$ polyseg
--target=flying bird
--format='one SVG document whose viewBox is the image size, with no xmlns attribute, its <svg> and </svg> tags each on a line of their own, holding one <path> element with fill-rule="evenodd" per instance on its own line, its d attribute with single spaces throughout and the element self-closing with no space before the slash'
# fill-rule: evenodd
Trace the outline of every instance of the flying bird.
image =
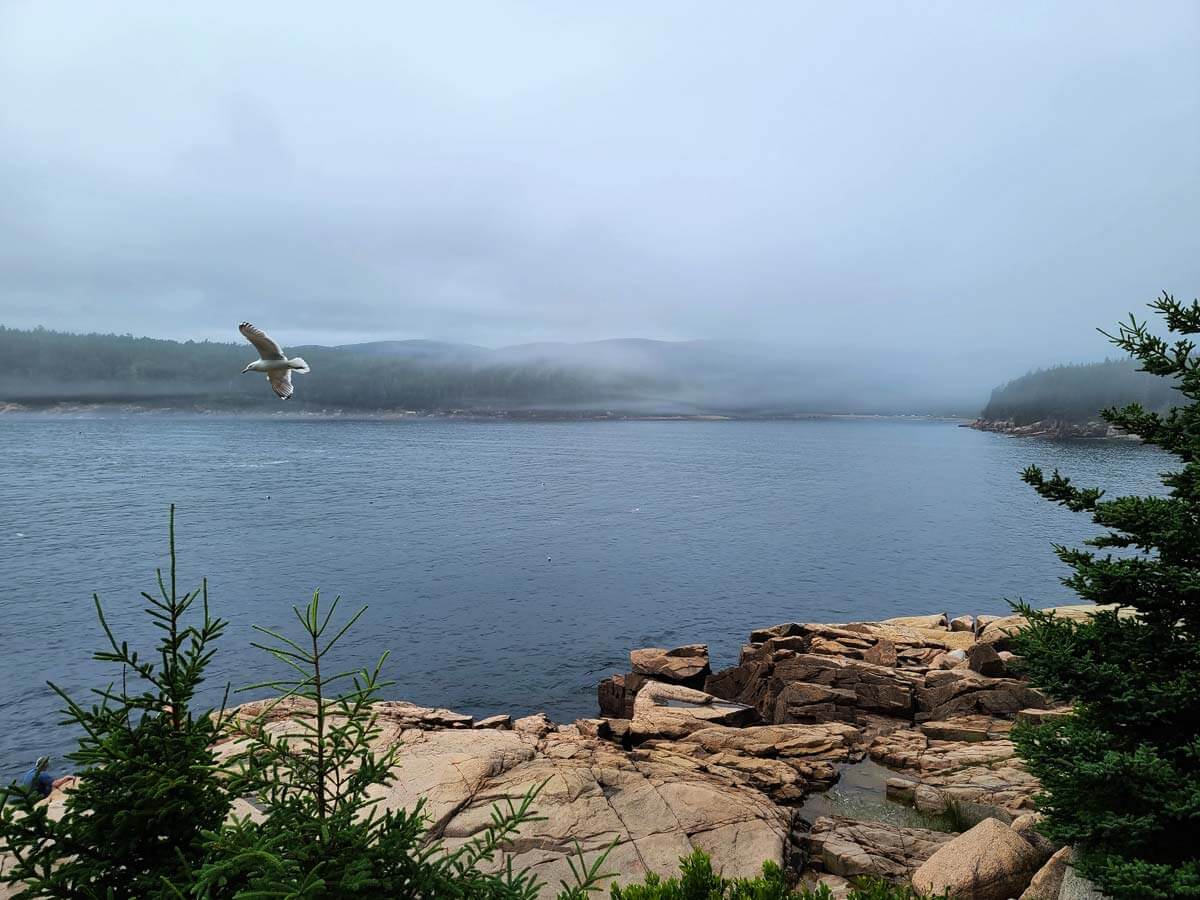
<svg viewBox="0 0 1200 900">
<path fill-rule="evenodd" d="M 263 331 L 249 322 L 242 322 L 239 326 L 239 331 L 258 351 L 260 358 L 246 366 L 242 373 L 253 372 L 264 372 L 275 394 L 282 400 L 290 399 L 294 391 L 291 379 L 292 370 L 303 374 L 311 371 L 308 365 L 301 357 L 287 358 L 278 344 Z"/>
</svg>

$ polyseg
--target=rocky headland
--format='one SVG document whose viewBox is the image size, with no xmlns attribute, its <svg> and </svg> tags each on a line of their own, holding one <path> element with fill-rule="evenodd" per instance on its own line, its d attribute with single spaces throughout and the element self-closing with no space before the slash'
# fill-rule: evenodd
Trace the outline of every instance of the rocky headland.
<svg viewBox="0 0 1200 900">
<path fill-rule="evenodd" d="M 552 886 L 569 877 L 567 859 L 577 841 L 589 856 L 616 844 L 606 866 L 624 882 L 676 870 L 680 857 L 701 848 L 727 876 L 757 874 L 764 860 L 773 860 L 807 883 L 824 883 L 843 897 L 855 877 L 869 875 L 973 900 L 1027 900 L 1095 896 L 1070 867 L 1069 851 L 1037 835 L 1033 797 L 1039 786 L 1017 757 L 1008 735 L 1015 721 L 1044 719 L 1066 713 L 1011 671 L 1010 639 L 1023 619 L 936 615 L 847 624 L 784 623 L 752 632 L 736 666 L 713 672 L 706 645 L 632 650 L 629 672 L 606 677 L 598 686 L 599 717 L 555 725 L 544 715 L 475 717 L 396 701 L 378 703 L 379 746 L 401 748 L 395 783 L 379 793 L 384 807 L 409 808 L 424 797 L 432 833 L 453 847 L 486 827 L 493 805 L 544 783 L 536 804 L 542 820 L 525 827 L 510 848 L 515 866 L 530 867 Z M 272 709 L 267 727 L 287 729 L 294 710 L 285 703 Z M 1086 617 L 1096 606 L 1058 607 L 1062 616 Z M 264 709 L 252 702 L 236 712 L 247 720 Z"/>
<path fill-rule="evenodd" d="M 1040 437 L 1058 440 L 1094 438 L 1136 440 L 1138 439 L 1101 420 L 1091 420 L 1082 422 L 1059 420 L 1044 420 L 1020 424 L 1010 420 L 979 418 L 967 423 L 963 426 L 978 430 L 1027 437 Z"/>
</svg>

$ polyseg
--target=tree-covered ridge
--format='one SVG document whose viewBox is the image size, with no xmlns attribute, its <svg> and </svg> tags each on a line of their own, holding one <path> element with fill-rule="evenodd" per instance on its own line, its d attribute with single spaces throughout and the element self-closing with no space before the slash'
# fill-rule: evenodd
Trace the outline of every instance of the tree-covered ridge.
<svg viewBox="0 0 1200 900">
<path fill-rule="evenodd" d="M 21 330 L 0 326 L 0 400 L 31 403 L 114 401 L 152 401 L 193 408 L 278 408 L 279 404 L 259 375 L 241 376 L 242 368 L 257 355 L 250 345 L 168 340 L 99 334 L 78 335 L 41 329 Z M 288 352 L 301 353 L 320 376 L 297 378 L 297 403 L 308 407 L 359 410 L 444 410 L 462 408 L 523 408 L 619 405 L 679 387 L 671 379 L 618 371 L 590 371 L 534 360 L 464 360 L 460 358 L 392 357 L 358 351 L 353 347 L 292 347 Z"/>
<path fill-rule="evenodd" d="M 1031 372 L 994 389 L 981 417 L 986 420 L 1024 425 L 1036 422 L 1082 423 L 1100 420 L 1101 409 L 1136 403 L 1147 409 L 1159 411 L 1169 408 L 1175 398 L 1171 382 L 1140 371 L 1131 360 L 1120 359 L 1088 364 L 1062 365 Z"/>
<path fill-rule="evenodd" d="M 304 357 L 313 373 L 295 377 L 295 394 L 288 406 L 312 410 L 448 412 L 582 414 L 783 416 L 838 413 L 879 414 L 964 414 L 976 406 L 969 392 L 926 377 L 898 378 L 899 362 L 879 363 L 868 371 L 820 348 L 801 350 L 784 342 L 760 343 L 732 340 L 663 341 L 631 338 L 578 342 L 545 342 L 494 348 L 434 341 L 379 341 L 339 346 L 295 346 L 281 333 L 287 353 Z M 0 327 L 0 401 L 36 407 L 65 403 L 131 403 L 187 410 L 280 409 L 280 404 L 260 376 L 239 374 L 257 354 L 249 344 L 166 340 L 102 334 L 77 335 L 40 329 L 22 330 Z"/>
</svg>

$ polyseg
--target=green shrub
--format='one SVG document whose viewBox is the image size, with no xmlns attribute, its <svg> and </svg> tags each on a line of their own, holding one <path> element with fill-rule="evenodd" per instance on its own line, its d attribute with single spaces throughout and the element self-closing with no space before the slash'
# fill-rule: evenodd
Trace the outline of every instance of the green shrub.
<svg viewBox="0 0 1200 900">
<path fill-rule="evenodd" d="M 1013 729 L 1014 742 L 1044 790 L 1038 799 L 1047 836 L 1075 847 L 1077 868 L 1116 898 L 1200 897 L 1200 639 L 1200 357 L 1188 336 L 1200 333 L 1200 302 L 1185 306 L 1165 294 L 1152 305 L 1179 339 L 1169 344 L 1132 318 L 1112 340 L 1140 361 L 1141 370 L 1172 380 L 1185 403 L 1162 416 L 1135 405 L 1103 412 L 1105 420 L 1177 456 L 1183 468 L 1163 475 L 1167 496 L 1102 499 L 1102 490 L 1078 488 L 1056 471 L 1050 478 L 1033 466 L 1023 476 L 1042 496 L 1079 512 L 1087 512 L 1106 532 L 1086 543 L 1105 553 L 1055 546 L 1058 556 L 1075 571 L 1063 581 L 1084 599 L 1131 609 L 1137 616 L 1123 618 L 1114 610 L 1102 611 L 1084 623 L 1073 623 L 1017 605 L 1031 623 L 1014 641 L 1031 681 L 1056 697 L 1074 701 L 1074 713 L 1062 721 Z"/>
<path fill-rule="evenodd" d="M 612 887 L 612 900 L 831 900 L 831 891 L 823 885 L 814 890 L 803 888 L 791 890 L 781 869 L 772 862 L 764 863 L 761 877 L 745 879 L 726 879 L 713 871 L 710 858 L 699 849 L 681 860 L 680 876 L 664 880 L 651 872 L 641 884 Z M 897 886 L 875 879 L 869 879 L 851 890 L 848 900 L 923 900 L 923 896 L 906 886 Z"/>
</svg>

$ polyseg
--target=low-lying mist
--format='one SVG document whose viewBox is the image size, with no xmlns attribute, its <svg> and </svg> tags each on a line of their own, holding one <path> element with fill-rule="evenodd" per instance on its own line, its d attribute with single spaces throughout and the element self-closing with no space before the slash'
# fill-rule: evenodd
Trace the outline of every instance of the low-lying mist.
<svg viewBox="0 0 1200 900">
<path fill-rule="evenodd" d="M 465 344 L 407 341 L 288 348 L 312 364 L 312 374 L 295 376 L 297 407 L 372 411 L 524 411 L 650 415 L 974 414 L 983 405 L 983 391 L 943 384 L 902 361 L 870 363 L 826 350 L 798 350 L 770 344 L 735 341 L 670 342 L 631 339 L 577 343 L 539 343 L 493 349 Z M 260 374 L 239 374 L 256 353 L 249 345 L 208 342 L 179 342 L 111 335 L 77 335 L 41 330 L 0 329 L 0 400 L 35 406 L 66 402 L 117 402 L 179 405 L 208 409 L 279 406 Z"/>
</svg>

